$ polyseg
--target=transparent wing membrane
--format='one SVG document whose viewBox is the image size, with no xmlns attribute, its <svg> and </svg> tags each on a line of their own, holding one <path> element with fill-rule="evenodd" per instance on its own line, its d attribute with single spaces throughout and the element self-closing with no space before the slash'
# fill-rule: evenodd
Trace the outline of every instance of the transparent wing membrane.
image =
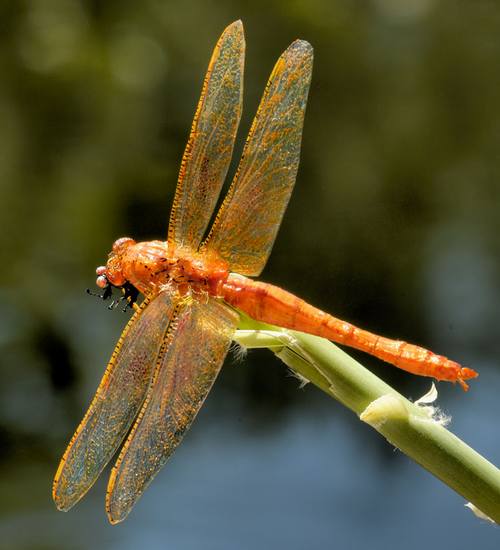
<svg viewBox="0 0 500 550">
<path fill-rule="evenodd" d="M 179 444 L 203 403 L 223 363 L 239 318 L 237 314 L 227 306 L 211 298 L 207 304 L 195 301 L 185 305 L 176 315 L 175 325 L 167 338 L 163 355 L 158 364 L 153 381 L 141 411 L 122 449 L 109 481 L 106 506 L 110 522 L 115 523 L 124 519 L 137 500 Z"/>
<path fill-rule="evenodd" d="M 62 510 L 68 510 L 87 492 L 123 441 L 143 402 L 153 373 L 156 360 L 173 311 L 172 297 L 164 291 L 149 303 L 145 302 L 133 316 L 122 333 L 96 394 L 84 418 L 75 433 L 62 459 L 54 480 L 53 495 L 57 507 Z"/>
<path fill-rule="evenodd" d="M 312 69 L 313 55 L 312 47 L 306 41 L 296 40 L 281 56 L 274 67 L 249 134 L 237 172 L 204 247 L 217 251 L 229 264 L 231 270 L 244 275 L 259 275 L 264 267 L 269 255 L 295 182 L 299 161 L 303 122 Z"/>
<path fill-rule="evenodd" d="M 174 200 L 171 212 L 168 236 L 169 243 L 196 250 L 200 243 L 209 223 L 230 163 L 236 134 L 241 114 L 243 83 L 244 53 L 245 46 L 242 22 L 238 21 L 229 26 L 224 32 L 218 42 L 211 58 L 189 138 L 182 161 Z"/>
</svg>

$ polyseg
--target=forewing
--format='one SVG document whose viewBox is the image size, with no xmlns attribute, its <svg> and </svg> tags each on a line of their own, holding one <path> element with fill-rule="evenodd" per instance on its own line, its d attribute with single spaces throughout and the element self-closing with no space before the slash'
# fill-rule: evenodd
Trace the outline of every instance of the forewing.
<svg viewBox="0 0 500 550">
<path fill-rule="evenodd" d="M 174 308 L 173 299 L 169 292 L 162 292 L 148 304 L 147 300 L 130 320 L 120 337 L 99 387 L 91 404 L 62 458 L 54 480 L 53 497 L 57 507 L 65 511 L 72 507 L 90 488 L 124 439 L 143 402 L 154 371 L 154 367 Z"/>
<path fill-rule="evenodd" d="M 208 249 L 215 249 L 229 264 L 231 270 L 246 275 L 259 275 L 264 267 L 272 247 L 295 182 L 299 161 L 303 121 L 311 77 L 313 57 L 312 47 L 306 41 L 296 40 L 279 58 L 271 75 L 249 134 L 237 172 L 205 245 Z"/>
<path fill-rule="evenodd" d="M 209 223 L 230 163 L 236 134 L 241 114 L 245 41 L 241 21 L 237 21 L 226 28 L 215 47 L 204 82 L 201 96 L 193 122 L 190 136 L 183 157 L 169 223 L 168 241 L 172 244 L 197 250 Z"/>
<path fill-rule="evenodd" d="M 178 445 L 201 407 L 223 363 L 238 321 L 238 315 L 226 305 L 210 298 L 208 303 L 193 302 L 184 306 L 176 316 L 175 326 L 166 339 L 165 352 L 158 364 L 154 379 L 140 413 L 123 447 L 111 474 L 106 501 L 106 508 L 110 522 L 115 523 L 123 520 L 154 477 Z"/>
</svg>

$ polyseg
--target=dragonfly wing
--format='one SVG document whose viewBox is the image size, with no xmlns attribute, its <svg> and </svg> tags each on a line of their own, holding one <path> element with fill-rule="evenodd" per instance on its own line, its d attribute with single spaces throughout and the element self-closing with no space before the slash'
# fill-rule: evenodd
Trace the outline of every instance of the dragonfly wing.
<svg viewBox="0 0 500 550">
<path fill-rule="evenodd" d="M 221 367 L 227 352 L 239 318 L 237 314 L 227 306 L 211 298 L 208 303 L 192 302 L 176 315 L 175 327 L 169 336 L 165 353 L 158 362 L 153 381 L 141 411 L 121 451 L 118 459 L 111 473 L 106 500 L 106 509 L 111 523 L 117 523 L 125 518 L 135 503 L 178 445 L 201 407 Z"/>
<path fill-rule="evenodd" d="M 219 195 L 230 163 L 236 134 L 241 114 L 245 41 L 241 21 L 237 21 L 226 28 L 215 47 L 204 82 L 202 92 L 193 122 L 190 136 L 183 157 L 169 223 L 168 241 L 172 244 L 197 250 L 206 230 Z"/>
<path fill-rule="evenodd" d="M 65 511 L 72 507 L 90 488 L 124 439 L 144 400 L 154 369 L 155 362 L 157 358 L 174 309 L 173 295 L 166 291 L 160 294 L 149 303 L 145 301 L 130 320 L 123 332 L 113 353 L 103 378 L 91 404 L 62 458 L 54 480 L 53 497 L 57 507 Z"/>
<path fill-rule="evenodd" d="M 297 40 L 291 44 L 278 60 L 271 75 L 249 134 L 238 170 L 215 221 L 205 246 L 210 249 L 215 249 L 229 264 L 231 270 L 246 275 L 259 275 L 268 258 L 295 182 L 299 161 L 303 121 L 312 72 L 313 48 L 305 41 Z"/>
</svg>

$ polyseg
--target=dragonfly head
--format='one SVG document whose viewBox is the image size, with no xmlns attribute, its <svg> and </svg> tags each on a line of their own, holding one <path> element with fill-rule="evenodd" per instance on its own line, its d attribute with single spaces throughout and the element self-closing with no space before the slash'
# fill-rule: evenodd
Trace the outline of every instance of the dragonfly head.
<svg viewBox="0 0 500 550">
<path fill-rule="evenodd" d="M 132 238 L 124 237 L 115 241 L 108 259 L 106 266 L 99 266 L 96 270 L 97 277 L 96 282 L 97 286 L 105 290 L 110 285 L 117 287 L 121 287 L 125 285 L 127 281 L 123 272 L 123 255 L 128 248 L 136 243 Z"/>
</svg>

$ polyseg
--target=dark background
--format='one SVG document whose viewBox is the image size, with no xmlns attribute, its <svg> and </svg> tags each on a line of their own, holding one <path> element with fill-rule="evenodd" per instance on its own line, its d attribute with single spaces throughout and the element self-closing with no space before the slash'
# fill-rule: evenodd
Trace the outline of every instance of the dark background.
<svg viewBox="0 0 500 550">
<path fill-rule="evenodd" d="M 326 310 L 374 331 L 420 343 L 476 369 L 482 373 L 467 395 L 452 385 L 439 384 L 441 407 L 454 418 L 450 428 L 493 462 L 500 462 L 499 426 L 500 216 L 500 4 L 494 1 L 382 0 L 345 0 L 218 2 L 32 0 L 0 3 L 0 492 L 0 549 L 166 548 L 184 549 L 329 548 L 498 548 L 498 531 L 463 508 L 464 500 L 397 451 L 345 409 L 310 385 L 303 390 L 270 352 L 252 352 L 240 363 L 230 357 L 206 405 L 186 440 L 122 526 L 108 526 L 103 507 L 106 476 L 68 515 L 56 512 L 49 492 L 59 458 L 88 404 L 127 316 L 85 295 L 116 237 L 164 238 L 178 167 L 211 51 L 224 26 L 241 17 L 247 40 L 245 102 L 236 158 L 270 71 L 279 54 L 297 37 L 309 40 L 315 48 L 315 63 L 297 185 L 263 279 L 286 288 Z M 401 373 L 359 353 L 355 356 L 413 400 L 427 391 L 430 381 Z"/>
</svg>

